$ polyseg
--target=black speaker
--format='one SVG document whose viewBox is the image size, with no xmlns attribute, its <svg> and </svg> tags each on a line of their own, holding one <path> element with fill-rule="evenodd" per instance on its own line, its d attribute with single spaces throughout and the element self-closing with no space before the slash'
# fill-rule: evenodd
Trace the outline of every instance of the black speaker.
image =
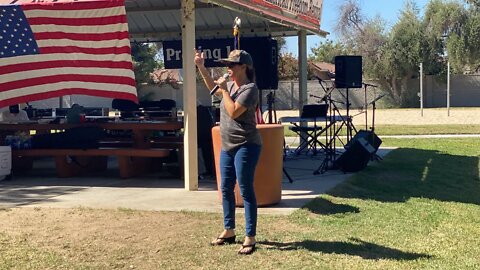
<svg viewBox="0 0 480 270">
<path fill-rule="evenodd" d="M 362 57 L 360 56 L 341 55 L 335 57 L 335 84 L 337 88 L 362 88 Z"/>
<path fill-rule="evenodd" d="M 375 152 L 375 149 L 363 138 L 359 138 L 353 142 L 346 150 L 334 163 L 334 167 L 337 167 L 344 172 L 356 172 L 364 169 L 367 165 L 371 157 Z"/>
<path fill-rule="evenodd" d="M 382 142 L 382 140 L 373 132 L 369 130 L 359 130 L 355 135 L 345 146 L 345 148 L 349 148 L 349 147 L 352 143 L 360 138 L 366 139 L 365 140 L 375 149 L 375 153 L 377 151 Z"/>
<path fill-rule="evenodd" d="M 269 38 L 245 38 L 241 40 L 241 49 L 245 50 L 251 54 L 254 63 L 256 82 L 257 87 L 261 90 L 268 89 L 278 89 L 278 48 L 277 41 L 273 39 Z"/>
</svg>

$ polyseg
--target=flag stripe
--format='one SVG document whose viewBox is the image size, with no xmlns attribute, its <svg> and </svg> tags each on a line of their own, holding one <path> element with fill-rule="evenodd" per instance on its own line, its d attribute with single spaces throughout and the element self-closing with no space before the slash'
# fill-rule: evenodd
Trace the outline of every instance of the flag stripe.
<svg viewBox="0 0 480 270">
<path fill-rule="evenodd" d="M 69 33 L 84 33 L 82 34 L 91 33 L 104 33 L 118 31 L 128 31 L 127 25 L 123 23 L 117 23 L 119 24 L 114 24 L 98 26 L 84 26 L 80 27 L 76 26 L 51 25 L 47 24 L 37 25 L 31 26 L 32 31 L 36 33 L 49 32 L 55 29 L 55 31 Z"/>
<path fill-rule="evenodd" d="M 38 9 L 28 10 L 24 10 L 24 12 L 28 18 L 42 17 L 59 18 L 87 18 L 109 16 L 122 14 L 123 6 L 116 7 L 97 9 L 78 10 L 76 9 L 52 10 Z"/>
<path fill-rule="evenodd" d="M 255 115 L 256 119 L 256 123 L 258 124 L 265 124 L 265 123 L 263 119 L 261 110 L 258 105 L 256 108 Z"/>
<path fill-rule="evenodd" d="M 71 18 L 67 19 L 63 18 L 56 18 L 42 17 L 28 18 L 28 20 L 31 25 L 43 24 L 64 25 L 77 26 L 92 25 L 90 26 L 97 25 L 106 25 L 120 23 L 127 23 L 127 19 L 125 15 L 117 15 L 115 16 L 107 16 L 99 18 L 87 18 L 89 19 L 81 18 Z"/>
<path fill-rule="evenodd" d="M 127 85 L 117 85 L 105 83 L 97 83 L 89 82 L 91 83 L 79 82 L 70 82 L 61 82 L 48 85 L 40 85 L 32 87 L 20 88 L 9 91 L 4 92 L 0 92 L 0 96 L 4 98 L 1 99 L 9 99 L 19 95 L 28 95 L 34 93 L 45 93 L 51 91 L 58 91 L 62 90 L 75 88 L 82 89 L 90 89 L 91 93 L 106 91 L 116 91 L 120 93 L 124 93 L 135 94 L 136 92 L 135 88 L 131 86 Z"/>
<path fill-rule="evenodd" d="M 29 71 L 45 69 L 52 69 L 52 67 L 60 67 L 71 68 L 75 67 L 80 68 L 90 68 L 94 67 L 98 68 L 123 69 L 131 71 L 132 69 L 132 63 L 128 61 L 121 61 L 117 62 L 111 61 L 104 61 L 82 60 L 78 61 L 64 60 L 56 60 L 54 61 L 47 61 L 28 63 L 17 64 L 4 66 L 0 70 L 0 77 L 2 75 L 14 73 L 18 72 L 27 73 L 26 71 Z M 12 74 L 16 79 L 19 75 Z"/>
<path fill-rule="evenodd" d="M 110 76 L 96 75 L 88 74 L 90 75 L 76 74 L 64 74 L 60 75 L 44 76 L 34 80 L 32 79 L 27 79 L 7 82 L 5 83 L 0 83 L 0 92 L 2 92 L 18 88 L 34 86 L 44 84 L 48 84 L 66 81 L 75 82 L 92 82 L 103 83 L 120 84 L 124 84 L 128 85 L 135 86 L 135 82 L 132 78 L 116 76 Z"/>
<path fill-rule="evenodd" d="M 124 1 L 116 0 L 110 0 L 108 1 L 94 1 L 95 3 L 91 1 L 63 3 L 52 4 L 26 3 L 21 6 L 24 11 L 31 10 L 48 10 L 52 11 L 63 10 L 93 10 L 106 8 L 117 7 L 124 7 Z"/>
<path fill-rule="evenodd" d="M 57 61 L 55 60 L 63 61 L 63 60 L 75 62 L 80 61 L 86 61 L 90 60 L 97 61 L 103 61 L 120 62 L 127 61 L 131 62 L 130 50 L 128 53 L 118 54 L 117 55 L 113 54 L 96 55 L 94 56 L 82 53 L 62 53 L 42 54 L 36 55 L 22 56 L 7 58 L 0 59 L 0 66 L 4 66 L 9 65 L 21 64 L 50 61 Z"/>
<path fill-rule="evenodd" d="M 74 74 L 89 75 L 95 75 L 100 74 L 103 76 L 114 76 L 131 77 L 133 74 L 132 70 L 124 69 L 105 68 L 91 67 L 56 67 L 58 68 L 37 69 L 29 70 L 29 72 L 25 72 L 21 71 L 16 73 L 12 73 L 4 75 L 0 75 L 0 82 L 5 82 L 11 76 L 15 78 L 15 81 L 30 79 L 33 80 L 40 80 L 43 76 L 66 75 Z"/>
<path fill-rule="evenodd" d="M 37 40 L 56 39 L 65 39 L 79 41 L 94 41 L 109 40 L 128 39 L 129 35 L 127 31 L 121 32 L 99 33 L 90 33 L 86 34 L 80 33 L 53 32 L 43 32 L 35 33 L 35 37 Z"/>
<path fill-rule="evenodd" d="M 87 95 L 103 97 L 108 98 L 116 98 L 123 99 L 136 100 L 137 98 L 136 94 L 129 93 L 119 92 L 115 90 L 108 91 L 104 90 L 100 91 L 90 89 L 78 88 L 69 88 L 55 91 L 51 91 L 42 93 L 29 94 L 20 96 L 16 95 L 11 98 L 5 99 L 0 97 L 0 107 L 5 107 L 14 104 L 18 104 L 23 103 L 27 101 L 31 101 L 42 100 L 62 96 L 74 94 Z"/>
<path fill-rule="evenodd" d="M 83 48 L 72 46 L 66 46 L 64 47 L 46 47 L 41 49 L 42 54 L 47 54 L 70 53 L 82 53 L 93 55 L 89 57 L 89 59 L 95 59 L 94 55 L 100 55 L 109 53 L 120 54 L 124 54 L 132 52 L 129 46 L 122 47 L 100 48 Z"/>
<path fill-rule="evenodd" d="M 82 47 L 86 49 L 89 48 L 98 48 L 107 47 L 111 48 L 118 47 L 130 46 L 130 41 L 127 39 L 116 40 L 96 41 L 74 41 L 66 39 L 50 39 L 48 40 L 39 40 L 37 43 L 40 50 L 44 47 L 55 46 L 71 46 Z"/>
</svg>

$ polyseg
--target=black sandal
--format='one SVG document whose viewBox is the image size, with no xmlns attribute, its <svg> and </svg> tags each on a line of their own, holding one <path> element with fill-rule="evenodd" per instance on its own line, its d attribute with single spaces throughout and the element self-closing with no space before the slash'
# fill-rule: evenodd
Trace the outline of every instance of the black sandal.
<svg viewBox="0 0 480 270">
<path fill-rule="evenodd" d="M 241 245 L 242 249 L 241 248 L 238 252 L 238 254 L 245 255 L 249 255 L 253 253 L 256 249 L 256 243 L 248 245 L 243 245 L 243 244 Z M 248 251 L 244 252 L 241 251 L 246 248 L 251 248 Z"/>
<path fill-rule="evenodd" d="M 234 236 L 228 237 L 218 237 L 212 242 L 211 243 L 212 246 L 218 246 L 226 244 L 231 244 L 235 243 L 236 238 L 235 234 Z"/>
</svg>

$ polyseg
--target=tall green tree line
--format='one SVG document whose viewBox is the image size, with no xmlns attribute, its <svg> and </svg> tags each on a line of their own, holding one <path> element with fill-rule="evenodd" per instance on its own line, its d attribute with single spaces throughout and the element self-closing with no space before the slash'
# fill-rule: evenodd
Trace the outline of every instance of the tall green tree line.
<svg viewBox="0 0 480 270">
<path fill-rule="evenodd" d="M 386 22 L 380 17 L 370 18 L 364 15 L 357 0 L 347 0 L 340 7 L 340 16 L 335 30 L 339 36 L 339 41 L 326 41 L 320 44 L 317 48 L 313 48 L 310 60 L 334 63 L 334 56 L 344 54 L 354 54 L 363 56 L 363 65 L 364 79 L 376 79 L 387 94 L 391 105 L 402 107 L 418 106 L 417 90 L 408 88 L 407 83 L 409 79 L 418 77 L 419 73 L 418 65 L 423 62 L 425 74 L 445 74 L 447 57 L 450 62 L 454 73 L 474 73 L 480 71 L 480 19 L 480 0 L 472 0 L 459 1 L 451 0 L 432 0 L 426 7 L 424 16 L 420 17 L 418 8 L 413 1 L 407 1 L 402 10 L 397 23 L 389 30 L 385 29 Z"/>
</svg>

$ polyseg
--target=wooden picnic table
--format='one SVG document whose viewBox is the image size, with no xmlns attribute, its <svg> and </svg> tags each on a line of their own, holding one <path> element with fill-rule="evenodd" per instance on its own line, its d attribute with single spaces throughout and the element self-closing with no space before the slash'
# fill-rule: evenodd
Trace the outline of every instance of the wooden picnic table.
<svg viewBox="0 0 480 270">
<path fill-rule="evenodd" d="M 151 162 L 151 157 L 164 157 L 168 156 L 171 148 L 183 149 L 177 145 L 181 142 L 177 139 L 172 144 L 172 137 L 164 140 L 159 136 L 152 142 L 151 137 L 152 133 L 156 131 L 178 132 L 183 126 L 183 122 L 177 121 L 117 121 L 115 122 L 92 122 L 76 124 L 65 124 L 61 123 L 55 124 L 42 124 L 33 122 L 23 123 L 0 123 L 0 139 L 2 143 L 6 136 L 14 133 L 18 131 L 34 131 L 38 134 L 43 133 L 47 133 L 54 130 L 65 130 L 78 127 L 98 127 L 106 130 L 117 131 L 122 130 L 131 131 L 131 137 L 129 145 L 124 142 L 114 142 L 115 138 L 111 138 L 106 147 L 102 147 L 93 149 L 60 149 L 14 149 L 12 152 L 13 160 L 19 162 L 19 158 L 26 158 L 28 161 L 31 157 L 42 156 L 53 156 L 56 162 L 57 174 L 60 177 L 68 177 L 76 175 L 88 169 L 87 166 L 82 166 L 67 162 L 72 156 L 81 159 L 86 160 L 91 163 L 95 163 L 94 170 L 106 169 L 106 161 L 108 156 L 117 156 L 119 161 L 120 177 L 127 178 L 141 173 L 145 171 Z M 174 143 L 175 147 L 168 147 Z M 23 164 L 22 168 L 26 168 Z"/>
<path fill-rule="evenodd" d="M 55 124 L 48 123 L 46 124 L 42 124 L 34 122 L 24 123 L 0 123 L 0 139 L 2 143 L 5 137 L 5 136 L 17 131 L 34 131 L 38 133 L 45 133 L 54 130 L 64 130 L 76 127 L 98 127 L 107 130 L 128 130 L 132 131 L 133 148 L 150 148 L 149 136 L 155 131 L 177 131 L 183 128 L 183 122 L 177 121 L 119 121 L 113 122 L 92 122 L 76 124 L 61 123 Z"/>
</svg>

